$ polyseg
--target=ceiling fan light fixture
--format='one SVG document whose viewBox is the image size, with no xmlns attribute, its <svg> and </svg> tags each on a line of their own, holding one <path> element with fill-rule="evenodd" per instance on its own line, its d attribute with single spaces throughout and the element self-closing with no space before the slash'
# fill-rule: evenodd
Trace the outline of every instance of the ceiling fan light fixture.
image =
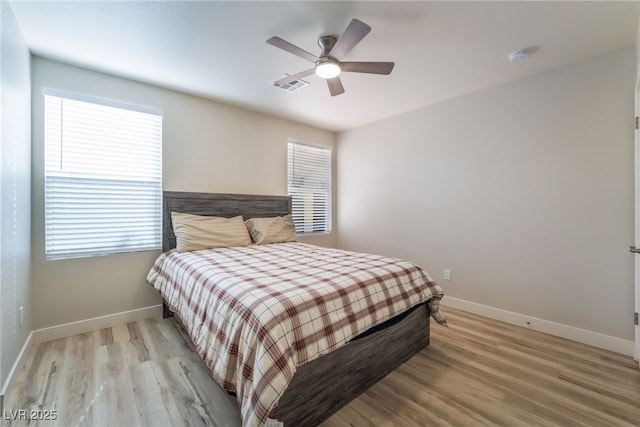
<svg viewBox="0 0 640 427">
<path fill-rule="evenodd" d="M 323 61 L 317 63 L 315 70 L 316 75 L 321 78 L 326 79 L 334 78 L 340 75 L 341 69 L 338 63 L 331 61 Z"/>
</svg>

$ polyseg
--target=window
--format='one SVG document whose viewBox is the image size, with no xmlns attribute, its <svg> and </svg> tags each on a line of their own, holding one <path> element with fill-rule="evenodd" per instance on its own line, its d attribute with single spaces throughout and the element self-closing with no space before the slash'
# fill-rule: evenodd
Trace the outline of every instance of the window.
<svg viewBox="0 0 640 427">
<path fill-rule="evenodd" d="M 288 193 L 292 198 L 292 212 L 297 234 L 331 233 L 331 182 L 332 172 L 331 168 L 332 148 L 315 146 L 289 141 L 288 146 Z"/>
<path fill-rule="evenodd" d="M 123 252 L 161 249 L 162 177 L 162 117 L 159 111 L 50 90 L 45 90 L 45 252 L 48 259 L 69 258 Z"/>
</svg>

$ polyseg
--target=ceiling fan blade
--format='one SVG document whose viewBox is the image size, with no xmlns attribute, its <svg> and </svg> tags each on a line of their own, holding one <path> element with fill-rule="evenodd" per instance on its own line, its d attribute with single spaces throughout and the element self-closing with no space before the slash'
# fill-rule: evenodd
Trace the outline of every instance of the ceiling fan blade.
<svg viewBox="0 0 640 427">
<path fill-rule="evenodd" d="M 292 82 L 295 81 L 312 74 L 315 72 L 315 68 L 310 68 L 312 69 L 305 70 L 301 72 L 282 78 L 274 82 L 274 85 L 279 86 L 283 86 Z"/>
<path fill-rule="evenodd" d="M 346 72 L 356 72 L 361 73 L 380 74 L 389 75 L 395 66 L 394 62 L 341 62 L 340 65 L 341 71 Z"/>
<path fill-rule="evenodd" d="M 330 54 L 333 58 L 339 59 L 343 57 L 348 53 L 371 31 L 371 27 L 358 19 L 353 19 L 344 32 L 338 39 L 333 48 L 331 49 Z"/>
<path fill-rule="evenodd" d="M 339 77 L 335 77 L 326 80 L 328 85 L 331 96 L 336 96 L 341 94 L 345 92 L 344 88 L 341 81 Z"/>
<path fill-rule="evenodd" d="M 271 45 L 277 47 L 295 55 L 311 62 L 315 63 L 319 58 L 304 50 L 279 37 L 275 36 L 267 40 L 266 42 Z"/>
</svg>

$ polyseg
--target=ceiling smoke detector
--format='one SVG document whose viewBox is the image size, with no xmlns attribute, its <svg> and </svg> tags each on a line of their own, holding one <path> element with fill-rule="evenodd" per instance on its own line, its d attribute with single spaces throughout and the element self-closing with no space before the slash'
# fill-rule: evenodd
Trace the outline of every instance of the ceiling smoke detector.
<svg viewBox="0 0 640 427">
<path fill-rule="evenodd" d="M 541 48 L 538 46 L 531 46 L 526 48 L 515 51 L 509 54 L 508 59 L 510 63 L 516 63 L 521 62 L 525 60 L 530 56 L 539 50 Z"/>
</svg>

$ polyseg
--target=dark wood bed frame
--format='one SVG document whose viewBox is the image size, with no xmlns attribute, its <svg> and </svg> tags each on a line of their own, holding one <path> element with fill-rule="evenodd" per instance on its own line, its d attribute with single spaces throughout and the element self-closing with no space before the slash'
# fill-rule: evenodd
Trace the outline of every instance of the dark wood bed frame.
<svg viewBox="0 0 640 427">
<path fill-rule="evenodd" d="M 314 426 L 319 424 L 417 353 L 429 345 L 429 310 L 427 304 L 423 304 L 401 320 L 390 326 L 352 341 L 335 351 L 299 367 L 272 416 L 287 426 Z M 230 217 L 243 214 L 243 218 L 281 216 L 291 212 L 291 198 L 286 196 L 274 196 L 175 192 L 165 191 L 163 197 L 163 252 L 176 247 L 176 243 L 171 222 L 171 211 L 201 215 Z M 172 314 L 164 304 L 164 317 Z"/>
</svg>

